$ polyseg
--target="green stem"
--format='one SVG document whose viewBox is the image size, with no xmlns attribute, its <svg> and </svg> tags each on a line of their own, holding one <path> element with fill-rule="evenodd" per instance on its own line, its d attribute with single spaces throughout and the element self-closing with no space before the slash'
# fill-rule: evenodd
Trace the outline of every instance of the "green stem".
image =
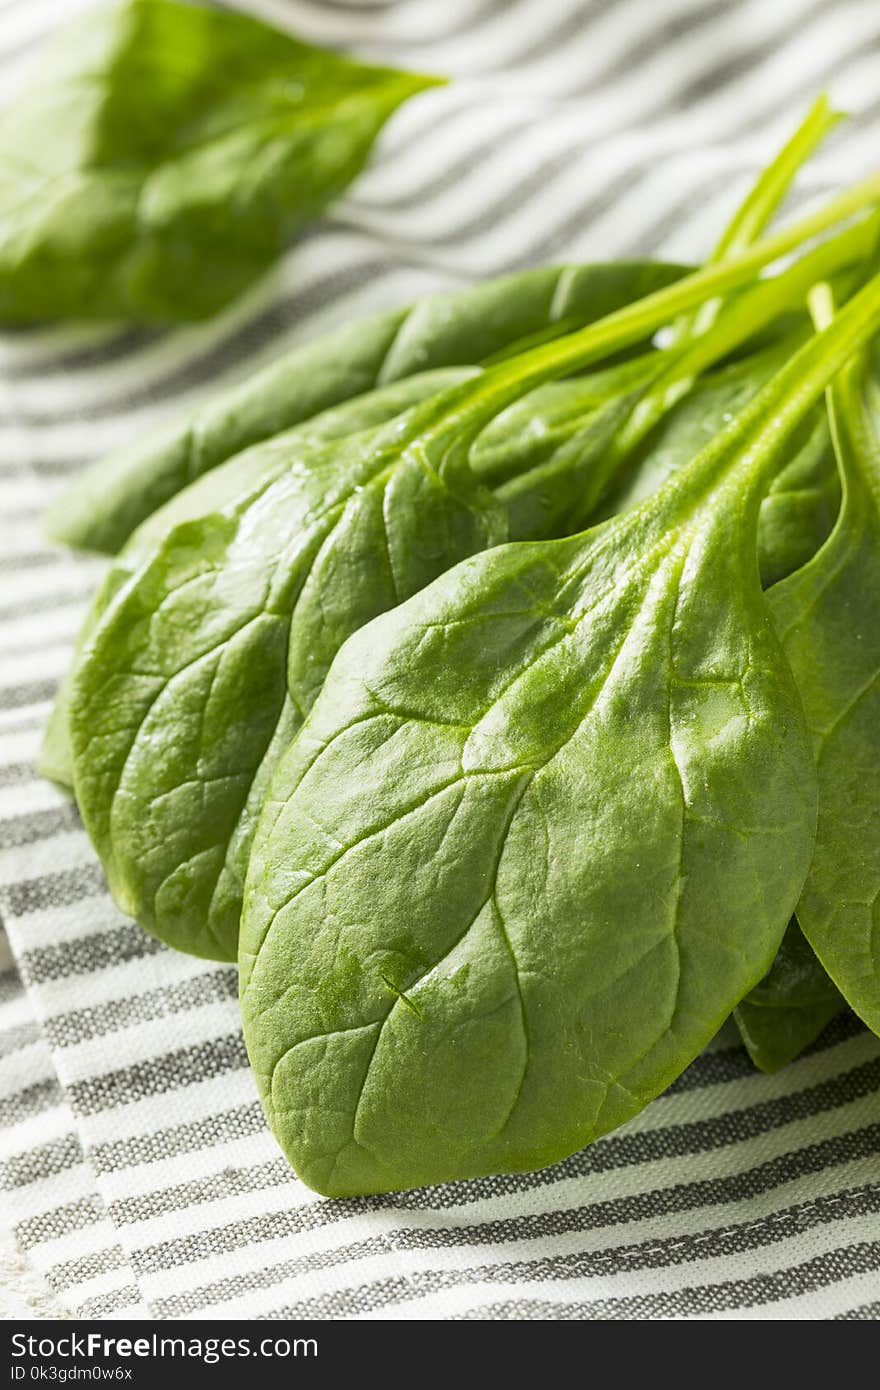
<svg viewBox="0 0 880 1390">
<path fill-rule="evenodd" d="M 515 518 L 534 517 L 538 532 L 528 531 L 529 536 L 575 530 L 586 524 L 643 439 L 686 391 L 698 376 L 793 305 L 801 305 L 816 281 L 865 255 L 872 247 L 880 215 L 874 215 L 817 247 L 779 275 L 748 290 L 727 307 L 713 328 L 696 338 L 638 360 L 639 376 L 605 401 L 600 409 L 586 409 L 581 420 L 572 419 L 568 438 L 548 459 L 506 481 L 497 494 L 508 507 L 515 507 Z"/>
<path fill-rule="evenodd" d="M 787 194 L 794 178 L 822 141 L 844 117 L 843 113 L 832 110 L 826 93 L 821 93 L 794 134 L 760 176 L 720 240 L 711 258 L 711 263 L 717 263 L 748 247 L 771 219 Z"/>
<path fill-rule="evenodd" d="M 806 217 L 755 244 L 748 252 L 738 258 L 704 269 L 611 314 L 601 320 L 562 339 L 532 349 L 495 366 L 474 381 L 443 394 L 419 419 L 416 434 L 439 449 L 441 469 L 460 467 L 474 438 L 490 419 L 515 400 L 546 381 L 577 372 L 617 350 L 644 339 L 681 312 L 721 292 L 747 283 L 760 270 L 807 240 L 870 205 L 880 202 L 880 174 L 874 174 Z"/>
<path fill-rule="evenodd" d="M 719 464 L 730 457 L 731 448 L 737 451 L 739 465 L 724 477 L 725 484 L 742 493 L 744 472 L 748 491 L 759 497 L 775 468 L 779 449 L 817 401 L 841 368 L 880 328 L 880 277 L 878 273 L 856 294 L 825 329 L 810 339 L 757 394 L 741 414 L 693 462 L 680 471 L 665 485 L 672 490 L 682 488 L 686 506 L 696 487 L 710 489 L 717 485 Z"/>
<path fill-rule="evenodd" d="M 822 141 L 844 116 L 831 108 L 826 94 L 821 93 L 798 128 L 769 166 L 765 168 L 729 223 L 706 264 L 714 265 L 730 259 L 750 247 L 773 217 L 789 191 L 794 178 Z M 702 304 L 692 315 L 684 316 L 675 326 L 672 342 L 678 342 L 706 331 L 713 323 L 723 301 L 715 299 Z"/>
<path fill-rule="evenodd" d="M 619 448 L 625 452 L 634 448 L 687 391 L 693 379 L 786 311 L 803 303 L 816 283 L 865 258 L 873 248 L 880 225 L 880 216 L 875 214 L 807 253 L 789 269 L 748 289 L 725 309 L 712 330 L 693 339 L 675 356 L 663 373 L 651 382 L 649 394 L 638 406 L 619 440 Z"/>
</svg>

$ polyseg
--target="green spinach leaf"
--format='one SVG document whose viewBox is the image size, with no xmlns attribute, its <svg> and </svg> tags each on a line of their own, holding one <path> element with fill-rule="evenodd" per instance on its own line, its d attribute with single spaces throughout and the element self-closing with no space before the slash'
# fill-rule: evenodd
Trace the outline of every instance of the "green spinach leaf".
<svg viewBox="0 0 880 1390">
<path fill-rule="evenodd" d="M 734 1016 L 744 1043 L 755 1065 L 765 1072 L 775 1072 L 794 1059 L 815 1040 L 831 1020 L 846 1008 L 846 1002 L 829 977 L 804 937 L 797 920 L 793 917 L 769 972 L 735 1009 Z"/>
<path fill-rule="evenodd" d="M 360 172 L 378 131 L 400 103 L 439 79 L 359 63 L 304 43 L 241 13 L 158 0 L 130 0 L 86 15 L 58 33 L 42 57 L 37 75 L 0 122 L 0 321 L 24 322 L 70 316 L 158 322 L 200 318 L 218 310 L 268 268 L 292 237 Z"/>
<path fill-rule="evenodd" d="M 773 616 L 802 697 L 815 748 L 819 774 L 819 819 L 814 860 L 797 913 L 807 939 L 849 1004 L 875 1032 L 880 1032 L 880 790 L 877 774 L 880 750 L 880 396 L 876 382 L 876 363 L 866 356 L 848 365 L 829 391 L 829 405 L 843 480 L 843 500 L 837 523 L 827 542 L 808 564 L 768 592 Z M 820 311 L 826 319 L 831 307 L 819 300 Z"/>
<path fill-rule="evenodd" d="M 435 394 L 437 374 L 401 383 L 339 409 L 329 430 L 326 423 L 253 447 L 172 500 L 169 518 L 152 517 L 123 551 L 96 601 L 70 687 L 68 716 L 75 793 L 118 902 L 183 949 L 227 959 L 235 954 L 243 835 L 261 792 L 260 767 L 274 740 L 291 736 L 301 703 L 320 676 L 323 653 L 310 642 L 314 625 L 332 630 L 340 620 L 324 591 L 325 580 L 355 614 L 395 603 L 398 585 L 425 583 L 448 552 L 460 555 L 503 536 L 503 517 L 490 494 L 475 486 L 472 497 L 457 498 L 410 466 L 391 479 L 387 463 L 400 429 L 402 397 L 415 400 L 422 385 Z M 422 537 L 413 532 L 405 554 L 393 511 L 386 523 L 385 498 L 393 483 L 393 499 L 408 518 L 410 494 L 424 495 Z M 287 651 L 294 606 L 304 627 L 302 661 L 289 676 Z M 346 427 L 382 412 L 392 421 L 353 432 Z"/>
<path fill-rule="evenodd" d="M 236 506 L 244 507 L 299 458 L 298 451 L 335 441 L 387 422 L 414 405 L 470 374 L 470 369 L 440 369 L 411 376 L 388 387 L 366 393 L 345 404 L 322 412 L 305 424 L 276 436 L 263 446 L 246 450 L 225 466 L 194 481 L 139 526 L 116 557 L 90 607 L 76 644 L 73 662 L 74 668 L 114 594 L 146 563 L 174 527 Z M 68 726 L 70 677 L 63 682 L 50 717 L 41 750 L 40 771 L 64 786 L 72 786 L 73 778 Z"/>
<path fill-rule="evenodd" d="M 706 374 L 649 434 L 635 451 L 630 468 L 602 505 L 601 513 L 607 517 L 642 502 L 702 449 L 786 361 L 804 337 L 787 337 L 758 353 Z M 832 530 L 840 504 L 839 477 L 825 411 L 817 407 L 793 434 L 786 448 L 786 460 L 774 477 L 761 504 L 759 531 L 759 557 L 762 580 L 766 588 L 805 563 L 820 547 Z"/>
<path fill-rule="evenodd" d="M 306 723 L 274 775 L 251 856 L 240 944 L 243 1018 L 248 1049 L 271 1126 L 301 1178 L 328 1196 L 372 1192 L 552 1163 L 630 1117 L 677 1075 L 772 964 L 809 867 L 815 828 L 815 766 L 796 688 L 767 613 L 756 564 L 758 504 L 779 448 L 839 367 L 880 323 L 880 282 L 873 282 L 787 364 L 715 441 L 644 504 L 573 539 L 502 546 L 463 562 L 399 608 L 366 626 L 343 646 Z M 450 442 L 443 422 L 421 447 L 443 456 Z"/>
</svg>

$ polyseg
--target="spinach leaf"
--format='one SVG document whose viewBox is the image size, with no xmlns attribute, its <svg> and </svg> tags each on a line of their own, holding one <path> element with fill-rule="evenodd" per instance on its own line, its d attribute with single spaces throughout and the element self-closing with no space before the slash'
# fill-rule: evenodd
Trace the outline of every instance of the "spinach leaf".
<svg viewBox="0 0 880 1390">
<path fill-rule="evenodd" d="M 759 532 L 759 563 L 764 587 L 768 588 L 807 563 L 831 533 L 839 511 L 841 498 L 840 480 L 825 412 L 815 411 L 808 417 L 794 439 L 791 458 L 774 478 L 762 502 Z"/>
<path fill-rule="evenodd" d="M 877 919 L 880 902 L 880 786 L 876 772 L 880 758 L 880 475 L 880 396 L 876 382 L 876 363 L 866 356 L 850 364 L 829 390 L 829 406 L 843 481 L 843 501 L 835 529 L 818 554 L 805 566 L 768 592 L 774 620 L 801 694 L 815 748 L 819 779 L 819 818 L 815 856 L 797 911 L 805 936 L 848 1003 L 875 1032 L 880 1032 L 880 936 Z M 816 299 L 823 322 L 831 312 L 827 299 Z"/>
<path fill-rule="evenodd" d="M 246 450 L 222 468 L 202 477 L 184 489 L 139 526 L 116 557 L 91 605 L 77 641 L 73 662 L 75 668 L 112 597 L 145 564 L 175 526 L 220 512 L 231 506 L 244 506 L 288 468 L 295 465 L 299 450 L 341 439 L 390 420 L 414 405 L 470 374 L 470 369 L 439 369 L 415 375 L 321 413 L 301 426 L 278 435 L 263 446 Z M 46 730 L 40 756 L 40 771 L 64 786 L 72 786 L 73 779 L 68 731 L 70 677 L 60 687 Z"/>
<path fill-rule="evenodd" d="M 452 496 L 411 467 L 390 480 L 384 461 L 395 440 L 402 399 L 436 391 L 436 374 L 404 382 L 339 408 L 329 429 L 326 422 L 256 446 L 182 493 L 137 533 L 112 569 L 92 611 L 69 692 L 72 774 L 78 803 L 102 858 L 118 902 L 174 943 L 197 954 L 234 958 L 243 849 L 251 805 L 259 806 L 261 764 L 273 741 L 293 731 L 298 705 L 319 675 L 320 652 L 305 646 L 301 669 L 285 677 L 292 609 L 333 630 L 336 619 L 322 589 L 327 575 L 357 611 L 395 603 L 396 586 L 433 576 L 439 555 L 463 553 L 503 535 L 503 519 L 490 494 L 475 486 L 473 499 Z M 391 482 L 405 512 L 408 492 L 426 491 L 422 533 L 399 559 L 400 539 L 382 507 Z M 382 414 L 393 423 L 336 432 Z M 102 710 L 98 724 L 88 728 L 95 708 Z M 384 542 L 386 565 L 374 562 Z M 115 798 L 108 790 L 125 773 Z"/>
<path fill-rule="evenodd" d="M 41 58 L 38 74 L 0 122 L 0 320 L 22 322 L 70 316 L 161 322 L 199 318 L 215 312 L 265 271 L 293 236 L 358 174 L 382 125 L 401 102 L 439 79 L 362 64 L 299 41 L 251 17 L 228 10 L 204 9 L 165 0 L 130 0 L 87 15 L 60 31 Z"/>
<path fill-rule="evenodd" d="M 243 1019 L 248 1050 L 271 1126 L 300 1177 L 328 1196 L 372 1192 L 552 1163 L 632 1116 L 680 1072 L 773 961 L 810 864 L 815 826 L 815 765 L 796 689 L 767 613 L 756 564 L 757 507 L 779 447 L 842 363 L 880 323 L 880 282 L 873 282 L 789 362 L 714 442 L 643 505 L 572 539 L 501 546 L 463 562 L 406 603 L 366 626 L 342 647 L 308 719 L 273 777 L 250 860 L 240 945 Z M 450 447 L 443 424 L 421 447 L 431 456 Z"/>
<path fill-rule="evenodd" d="M 794 1059 L 815 1040 L 831 1020 L 846 1008 L 846 1003 L 818 960 L 802 933 L 797 920 L 793 917 L 769 972 L 735 1009 L 734 1016 L 744 1043 L 755 1065 L 765 1072 L 774 1072 Z"/>
<path fill-rule="evenodd" d="M 246 15 L 159 0 L 131 0 L 90 14 L 59 32 L 41 60 L 39 74 L 0 121 L 0 319 L 18 322 L 70 316 L 160 322 L 205 317 L 247 287 L 276 259 L 290 239 L 358 174 L 380 128 L 400 103 L 438 80 L 353 61 L 306 44 Z"/>
<path fill-rule="evenodd" d="M 258 373 L 157 434 L 96 462 L 65 493 L 47 515 L 46 528 L 52 538 L 80 548 L 115 553 L 141 521 L 193 480 L 243 450 L 361 394 L 433 368 L 481 364 L 536 336 L 559 336 L 681 278 L 683 268 L 660 263 L 624 262 L 528 270 L 461 290 L 432 295 L 403 310 L 382 313 L 342 327 L 313 342 L 292 349 Z"/>
<path fill-rule="evenodd" d="M 602 505 L 601 514 L 607 517 L 639 503 L 657 490 L 671 475 L 704 447 L 785 362 L 802 339 L 802 335 L 782 341 L 702 377 L 683 400 L 677 402 L 635 451 L 629 469 Z M 805 564 L 831 533 L 840 503 L 839 479 L 825 411 L 815 408 L 789 439 L 784 463 L 774 477 L 761 504 L 759 531 L 759 558 L 762 581 L 766 587 Z"/>
</svg>

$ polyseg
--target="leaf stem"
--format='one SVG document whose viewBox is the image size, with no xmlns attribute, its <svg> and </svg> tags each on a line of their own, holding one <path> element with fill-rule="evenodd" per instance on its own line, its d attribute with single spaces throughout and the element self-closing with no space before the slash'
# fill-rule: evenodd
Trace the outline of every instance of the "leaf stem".
<svg viewBox="0 0 880 1390">
<path fill-rule="evenodd" d="M 641 442 L 688 389 L 693 380 L 791 307 L 802 305 L 815 282 L 866 255 L 873 246 L 880 215 L 875 214 L 816 247 L 778 275 L 747 290 L 726 307 L 713 327 L 695 338 L 639 359 L 640 375 L 632 382 L 623 383 L 617 395 L 605 401 L 603 409 L 587 406 L 583 421 L 557 454 L 520 474 L 498 494 L 509 505 L 515 496 L 519 515 L 546 516 L 546 500 L 560 478 L 566 479 L 560 493 L 561 512 L 551 514 L 565 519 L 566 530 L 578 530 L 593 516 L 611 484 L 616 483 Z M 601 423 L 604 408 L 608 425 Z"/>
<path fill-rule="evenodd" d="M 880 201 L 880 172 L 866 178 L 811 214 L 758 242 L 740 257 L 698 271 L 563 338 L 544 344 L 496 365 L 480 377 L 438 397 L 420 418 L 416 433 L 440 448 L 440 469 L 460 467 L 476 434 L 500 411 L 538 385 L 581 370 L 605 356 L 641 340 L 684 311 L 721 292 L 750 282 L 756 272 L 831 226 Z"/>
<path fill-rule="evenodd" d="M 830 324 L 799 349 L 749 403 L 745 410 L 689 465 L 676 474 L 667 486 L 693 491 L 703 485 L 711 487 L 719 481 L 719 467 L 729 460 L 732 448 L 738 454 L 738 466 L 725 476 L 725 481 L 741 491 L 744 471 L 748 490 L 759 496 L 775 466 L 779 449 L 851 357 L 880 329 L 880 274 L 876 275 L 843 307 Z"/>
<path fill-rule="evenodd" d="M 714 265 L 730 259 L 750 247 L 770 221 L 785 198 L 797 173 L 827 135 L 845 117 L 830 107 L 827 94 L 821 93 L 797 129 L 772 162 L 762 172 L 739 207 L 707 260 L 705 265 Z M 674 342 L 698 335 L 710 327 L 718 313 L 722 300 L 714 299 L 704 303 L 692 314 L 684 316 L 674 327 Z"/>
<path fill-rule="evenodd" d="M 872 250 L 880 225 L 880 215 L 874 214 L 807 253 L 779 275 L 761 281 L 727 306 L 712 329 L 687 342 L 673 357 L 665 371 L 651 382 L 649 394 L 639 405 L 620 439 L 620 449 L 632 449 L 685 392 L 691 380 L 769 324 L 783 312 L 804 302 L 815 284 L 845 267 L 863 260 Z"/>
</svg>

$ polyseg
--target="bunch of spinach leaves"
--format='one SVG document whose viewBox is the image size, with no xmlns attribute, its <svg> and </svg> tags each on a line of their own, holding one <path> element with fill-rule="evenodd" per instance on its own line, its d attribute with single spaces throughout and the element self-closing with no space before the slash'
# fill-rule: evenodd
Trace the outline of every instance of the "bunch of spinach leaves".
<svg viewBox="0 0 880 1390">
<path fill-rule="evenodd" d="M 781 233 L 762 234 L 801 163 L 836 120 L 822 99 L 746 200 L 702 271 L 645 262 L 531 271 L 367 321 L 293 353 L 154 442 L 95 466 L 51 521 L 64 540 L 114 553 L 46 738 L 45 770 L 71 785 L 118 902 L 164 941 L 200 955 L 241 961 L 244 1032 L 270 1123 L 299 1174 L 327 1194 L 366 1192 L 552 1162 L 624 1120 L 670 1083 L 732 1011 L 755 1063 L 770 1070 L 793 1058 L 846 1005 L 880 1028 L 880 962 L 873 947 L 878 841 L 876 701 L 880 656 L 868 619 L 878 563 L 880 449 L 869 341 L 880 323 L 880 281 L 873 279 L 880 184 L 872 178 Z M 800 254 L 773 275 L 761 271 L 795 249 Z"/>
<path fill-rule="evenodd" d="M 266 798 L 251 855 L 241 931 L 242 1010 L 249 1053 L 272 1128 L 303 1180 L 328 1195 L 380 1191 L 554 1162 L 630 1118 L 678 1075 L 771 966 L 810 869 L 816 835 L 817 775 L 802 699 L 770 617 L 756 565 L 758 506 L 783 444 L 845 361 L 880 327 L 880 276 L 850 301 L 825 331 L 800 348 L 711 443 L 643 503 L 572 538 L 498 546 L 462 562 L 408 601 L 359 630 L 340 650 L 306 722 L 279 764 Z M 451 444 L 444 423 L 421 442 L 429 456 L 442 457 Z"/>
<path fill-rule="evenodd" d="M 675 382 L 685 381 L 806 294 L 818 271 L 849 257 L 864 234 L 859 227 L 825 244 L 767 286 L 750 291 L 704 334 L 609 369 L 597 400 L 597 382 L 575 380 L 554 398 L 531 393 L 534 439 L 503 415 L 488 382 L 499 381 L 500 404 L 521 391 L 522 360 L 516 358 L 441 390 L 451 371 L 417 376 L 364 397 L 234 458 L 182 493 L 140 529 L 119 557 L 89 619 L 89 638 L 71 684 L 68 719 L 76 797 L 119 903 L 164 940 L 197 954 L 236 959 L 242 892 L 254 825 L 276 762 L 306 716 L 343 641 L 366 622 L 409 597 L 465 556 L 510 539 L 544 538 L 580 528 L 663 409 Z M 426 466 L 421 438 L 446 420 L 455 440 L 441 464 Z M 751 373 L 752 390 L 768 366 L 763 353 Z"/>
</svg>

